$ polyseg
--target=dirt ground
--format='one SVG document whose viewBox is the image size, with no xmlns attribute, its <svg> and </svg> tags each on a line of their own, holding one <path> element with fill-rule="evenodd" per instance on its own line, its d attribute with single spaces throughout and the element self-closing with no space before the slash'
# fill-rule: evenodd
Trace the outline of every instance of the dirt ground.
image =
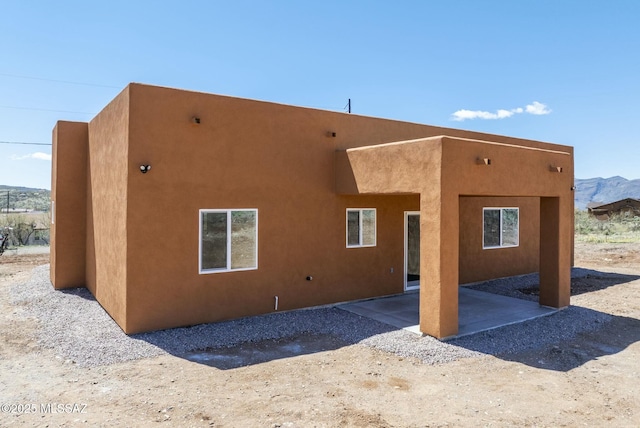
<svg viewBox="0 0 640 428">
<path fill-rule="evenodd" d="M 342 426 L 365 427 L 525 426 L 534 427 L 591 426 L 640 427 L 640 281 L 632 278 L 615 285 L 599 287 L 597 277 L 581 280 L 582 291 L 572 297 L 572 304 L 614 315 L 614 321 L 570 342 L 506 357 L 484 356 L 433 366 L 357 345 L 224 370 L 169 355 L 101 367 L 82 368 L 58 358 L 49 350 L 41 349 L 34 339 L 38 324 L 16 316 L 18 309 L 9 304 L 8 285 L 27 279 L 33 266 L 48 263 L 48 254 L 4 255 L 0 262 L 0 426 L 97 426 L 333 427 Z M 576 265 L 602 271 L 640 274 L 640 244 L 581 244 L 576 245 Z"/>
</svg>

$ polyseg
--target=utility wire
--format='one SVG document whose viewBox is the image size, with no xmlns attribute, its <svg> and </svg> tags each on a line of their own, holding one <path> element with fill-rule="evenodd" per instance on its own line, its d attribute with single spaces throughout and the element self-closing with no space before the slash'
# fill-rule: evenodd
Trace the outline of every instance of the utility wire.
<svg viewBox="0 0 640 428">
<path fill-rule="evenodd" d="M 27 142 L 14 142 L 4 141 L 0 141 L 0 144 L 22 145 L 37 145 L 50 146 L 53 144 L 49 143 L 45 143 Z"/>
<path fill-rule="evenodd" d="M 28 76 L 11 74 L 7 73 L 0 73 L 0 76 L 10 77 L 17 78 L 43 81 L 61 83 L 76 85 L 98 87 L 119 89 L 122 87 L 116 86 L 99 84 L 91 83 L 78 82 L 62 80 L 44 78 Z"/>
<path fill-rule="evenodd" d="M 67 113 L 76 114 L 89 115 L 93 115 L 93 113 L 83 112 L 71 111 L 61 110 L 49 109 L 30 107 L 26 107 L 8 106 L 0 105 L 0 108 L 9 109 L 25 110 L 32 111 L 41 111 L 52 112 Z"/>
<path fill-rule="evenodd" d="M 0 73 L 0 76 L 41 81 L 60 83 L 84 86 L 119 89 L 123 86 L 118 86 L 90 83 L 53 79 L 29 76 L 6 73 Z M 94 113 L 79 112 L 59 110 L 55 110 L 34 108 L 30 108 L 6 106 L 0 106 L 0 108 L 13 109 L 44 111 L 67 113 L 91 115 Z M 338 110 L 334 107 L 308 106 L 308 108 L 324 109 L 329 110 Z M 347 110 L 350 106 L 350 99 L 342 110 Z"/>
</svg>

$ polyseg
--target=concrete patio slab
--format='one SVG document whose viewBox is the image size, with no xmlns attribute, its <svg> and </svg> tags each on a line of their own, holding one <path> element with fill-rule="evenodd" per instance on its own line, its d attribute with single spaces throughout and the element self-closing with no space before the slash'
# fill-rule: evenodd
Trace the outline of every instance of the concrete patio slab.
<svg viewBox="0 0 640 428">
<path fill-rule="evenodd" d="M 459 328 L 457 337 L 473 334 L 555 313 L 558 309 L 541 306 L 538 303 L 474 290 L 459 286 Z M 395 296 L 379 298 L 342 304 L 338 308 L 422 335 L 419 329 L 419 291 Z"/>
</svg>

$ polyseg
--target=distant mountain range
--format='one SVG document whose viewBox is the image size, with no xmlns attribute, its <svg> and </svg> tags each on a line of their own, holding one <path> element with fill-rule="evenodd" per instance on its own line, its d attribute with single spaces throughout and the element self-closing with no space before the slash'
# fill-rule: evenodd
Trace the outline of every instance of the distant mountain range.
<svg viewBox="0 0 640 428">
<path fill-rule="evenodd" d="M 575 208 L 584 210 L 589 202 L 598 202 L 607 203 L 616 201 L 627 198 L 631 198 L 640 199 L 640 179 L 632 180 L 628 180 L 619 176 L 605 178 L 575 179 Z"/>
<path fill-rule="evenodd" d="M 575 205 L 576 209 L 584 210 L 589 202 L 598 202 L 607 203 L 626 198 L 631 198 L 640 199 L 640 179 L 632 180 L 628 180 L 619 176 L 604 178 L 575 179 Z M 10 202 L 11 208 L 26 208 L 47 211 L 49 208 L 50 191 L 45 189 L 38 189 L 22 187 L 0 185 L 0 208 L 6 208 L 6 191 L 10 191 Z"/>
</svg>

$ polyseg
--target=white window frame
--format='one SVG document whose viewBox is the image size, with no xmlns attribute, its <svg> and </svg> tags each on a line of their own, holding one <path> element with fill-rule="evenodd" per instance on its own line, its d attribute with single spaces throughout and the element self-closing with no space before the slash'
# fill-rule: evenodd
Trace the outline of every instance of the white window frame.
<svg viewBox="0 0 640 428">
<path fill-rule="evenodd" d="M 520 222 L 519 207 L 484 207 L 482 217 L 482 230 L 483 228 L 482 241 L 483 249 L 491 249 L 510 248 L 519 247 L 519 237 L 520 239 L 519 228 Z M 485 210 L 498 210 L 500 213 L 500 220 L 499 235 L 500 245 L 494 246 L 485 246 L 484 241 L 485 243 L 485 224 L 484 220 L 485 216 Z M 503 242 L 503 210 L 516 210 L 518 213 L 517 236 L 517 244 L 513 245 L 505 245 Z"/>
<path fill-rule="evenodd" d="M 199 245 L 198 260 L 199 274 L 206 274 L 243 271 L 258 270 L 258 209 L 235 209 L 200 209 L 198 218 L 199 222 L 199 226 L 198 245 Z M 227 240 L 226 244 L 227 258 L 227 268 L 202 269 L 202 249 L 203 215 L 208 213 L 226 213 L 227 217 Z M 244 268 L 232 268 L 231 265 L 231 240 L 231 216 L 232 212 L 243 212 L 245 211 L 250 211 L 255 212 L 255 255 L 255 266 Z"/>
<path fill-rule="evenodd" d="M 375 247 L 377 244 L 377 212 L 376 208 L 346 208 L 346 217 L 345 221 L 346 231 L 346 248 L 354 248 Z M 373 244 L 363 244 L 363 211 L 374 211 L 374 240 Z M 349 212 L 359 212 L 358 239 L 359 244 L 355 245 L 349 245 Z"/>
</svg>

